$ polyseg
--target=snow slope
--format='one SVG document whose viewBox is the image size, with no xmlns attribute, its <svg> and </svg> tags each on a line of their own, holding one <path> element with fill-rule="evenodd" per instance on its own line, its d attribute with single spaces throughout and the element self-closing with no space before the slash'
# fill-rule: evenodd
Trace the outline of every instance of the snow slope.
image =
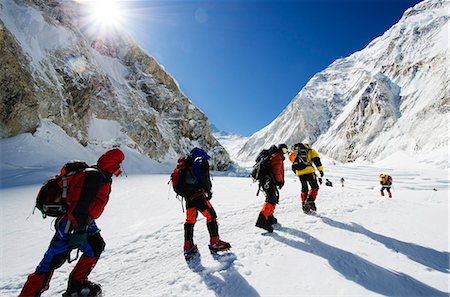
<svg viewBox="0 0 450 297">
<path fill-rule="evenodd" d="M 249 178 L 215 177 L 213 181 L 214 196 L 212 202 L 217 212 L 221 237 L 232 244 L 231 253 L 214 259 L 207 250 L 208 237 L 204 218 L 199 217 L 195 231 L 195 239 L 201 254 L 199 262 L 191 265 L 185 262 L 182 253 L 184 215 L 180 203 L 167 185 L 169 175 L 131 175 L 114 180 L 110 202 L 98 223 L 106 242 L 106 248 L 98 264 L 90 276 L 92 280 L 102 283 L 106 296 L 449 296 L 448 172 L 439 169 L 420 167 L 400 169 L 406 159 L 398 157 L 398 162 L 391 160 L 379 167 L 360 164 L 346 165 L 325 163 L 325 175 L 335 183 L 335 187 L 321 187 L 317 201 L 318 217 L 303 215 L 299 202 L 299 181 L 288 171 L 286 185 L 281 191 L 281 199 L 275 214 L 281 224 L 271 235 L 253 227 L 264 198 L 255 196 L 257 187 Z M 38 184 L 0 188 L 0 221 L 1 225 L 0 262 L 0 296 L 17 296 L 28 274 L 32 272 L 40 260 L 53 234 L 50 218 L 43 220 L 38 212 L 30 217 Z M 66 264 L 55 272 L 49 290 L 42 296 L 58 296 L 65 290 L 68 275 L 73 265 Z M 378 192 L 378 176 L 380 172 L 390 173 L 394 177 L 393 199 L 381 198 Z M 344 188 L 337 184 L 341 176 L 347 180 Z M 127 159 L 124 166 L 133 169 Z"/>
</svg>

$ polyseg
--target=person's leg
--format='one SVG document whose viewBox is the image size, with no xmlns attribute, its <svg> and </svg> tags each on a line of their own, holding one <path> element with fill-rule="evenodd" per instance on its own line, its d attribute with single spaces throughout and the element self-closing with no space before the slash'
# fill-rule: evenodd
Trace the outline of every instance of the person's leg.
<svg viewBox="0 0 450 297">
<path fill-rule="evenodd" d="M 196 247 L 193 240 L 194 228 L 196 221 L 198 213 L 196 206 L 193 204 L 191 200 L 187 199 L 186 200 L 186 218 L 184 226 L 184 250 L 185 254 L 189 254 L 189 253 L 193 252 Z"/>
<path fill-rule="evenodd" d="M 88 296 L 94 295 L 101 291 L 101 285 L 93 283 L 88 280 L 88 277 L 98 261 L 105 247 L 105 243 L 95 222 L 93 222 L 88 228 L 87 232 L 89 233 L 87 240 L 79 248 L 83 253 L 70 274 L 68 283 L 68 287 L 64 295 L 70 296 L 70 294 L 76 293 L 80 294 L 84 292 L 91 295 Z"/>
<path fill-rule="evenodd" d="M 220 240 L 219 235 L 217 220 L 217 215 L 209 199 L 208 201 L 204 195 L 195 198 L 194 198 L 193 202 L 194 202 L 198 210 L 206 219 L 207 228 L 210 236 L 210 243 L 213 244 Z"/>
<path fill-rule="evenodd" d="M 56 232 L 43 258 L 37 267 L 34 273 L 29 274 L 26 282 L 23 287 L 19 296 L 40 296 L 42 292 L 46 291 L 49 287 L 49 283 L 53 274 L 54 270 L 62 266 L 66 260 L 69 252 L 68 241 L 70 236 L 65 232 L 68 232 L 67 223 L 69 221 L 59 219 L 55 224 Z"/>
<path fill-rule="evenodd" d="M 276 204 L 273 205 L 272 215 L 271 213 L 268 217 L 268 220 L 269 224 L 273 225 L 278 223 L 278 221 L 276 217 L 275 218 L 274 213 L 276 208 Z"/>
<path fill-rule="evenodd" d="M 212 205 L 205 195 L 203 195 L 198 197 L 194 198 L 193 202 L 194 202 L 199 212 L 206 218 L 207 226 L 208 231 L 210 236 L 210 241 L 209 248 L 211 252 L 216 253 L 216 252 L 228 250 L 232 246 L 227 242 L 221 240 L 219 235 L 217 219 L 217 215 Z"/>
<path fill-rule="evenodd" d="M 301 183 L 301 196 L 300 196 L 302 204 L 303 205 L 307 197 L 308 191 L 309 190 L 308 186 L 308 182 L 307 175 L 302 175 L 298 177 Z"/>
<path fill-rule="evenodd" d="M 387 188 L 386 188 L 388 195 L 389 198 L 392 198 L 392 195 L 389 187 Z"/>
<path fill-rule="evenodd" d="M 88 282 L 88 277 L 90 273 L 95 266 L 99 258 L 105 247 L 105 243 L 102 237 L 99 232 L 98 232 L 88 237 L 87 241 L 79 249 L 83 252 L 83 254 L 73 269 L 70 275 L 69 282 L 69 287 L 71 282 L 75 281 L 81 284 Z"/>
<path fill-rule="evenodd" d="M 318 210 L 317 209 L 315 204 L 315 200 L 316 200 L 319 188 L 315 174 L 316 173 L 312 173 L 307 176 L 307 180 L 310 186 L 311 186 L 311 190 L 308 193 L 308 198 L 309 208 L 314 211 Z"/>
<path fill-rule="evenodd" d="M 307 214 L 310 210 L 309 204 L 307 203 L 308 193 L 309 188 L 308 185 L 308 174 L 304 175 L 299 176 L 302 188 L 301 189 L 301 196 L 300 196 L 302 204 L 302 209 L 305 214 Z"/>
<path fill-rule="evenodd" d="M 385 187 L 381 187 L 380 192 L 381 196 L 384 196 L 384 191 Z"/>
<path fill-rule="evenodd" d="M 273 232 L 272 224 L 276 223 L 275 217 L 273 216 L 276 205 L 279 199 L 279 194 L 275 184 L 272 182 L 268 182 L 263 188 L 266 198 L 265 202 L 258 216 L 256 224 L 257 227 L 262 228 L 270 232 Z"/>
</svg>

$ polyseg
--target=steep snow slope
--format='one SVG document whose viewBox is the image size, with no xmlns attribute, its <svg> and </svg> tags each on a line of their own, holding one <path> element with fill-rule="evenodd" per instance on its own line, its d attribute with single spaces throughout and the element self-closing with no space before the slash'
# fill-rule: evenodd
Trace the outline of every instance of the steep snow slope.
<svg viewBox="0 0 450 297">
<path fill-rule="evenodd" d="M 241 160 L 253 159 L 259 150 L 272 144 L 284 142 L 291 144 L 302 141 L 313 144 L 316 149 L 334 159 L 344 162 L 353 161 L 359 159 L 371 161 L 385 158 L 398 151 L 403 151 L 416 156 L 421 160 L 431 161 L 441 166 L 447 166 L 449 97 L 448 88 L 449 83 L 448 66 L 449 46 L 448 48 L 449 1 L 427 0 L 407 10 L 399 22 L 381 36 L 373 41 L 364 49 L 348 57 L 337 60 L 324 70 L 316 74 L 273 122 L 253 135 L 238 153 Z M 435 153 L 430 157 L 430 151 Z"/>
<path fill-rule="evenodd" d="M 168 175 L 137 175 L 115 179 L 110 202 L 98 223 L 106 242 L 106 249 L 91 276 L 92 280 L 102 283 L 106 296 L 343 296 L 449 296 L 448 179 L 445 171 L 428 169 L 415 163 L 416 170 L 400 169 L 399 164 L 391 161 L 389 166 L 341 165 L 325 164 L 327 177 L 335 183 L 335 187 L 322 187 L 318 193 L 318 217 L 304 215 L 299 204 L 299 181 L 288 171 L 286 185 L 281 191 L 281 199 L 275 215 L 281 223 L 271 235 L 253 227 L 264 198 L 255 196 L 256 186 L 247 178 L 214 177 L 214 197 L 212 202 L 217 212 L 221 237 L 231 242 L 233 248 L 229 254 L 214 259 L 207 250 L 208 237 L 204 219 L 200 216 L 195 228 L 195 239 L 201 254 L 199 262 L 187 264 L 182 255 L 184 214 L 172 191 L 168 192 Z M 32 272 L 44 253 L 53 233 L 50 219 L 43 220 L 38 213 L 29 217 L 38 185 L 0 189 L 1 235 L 0 296 L 17 296 L 28 273 Z M 66 264 L 55 273 L 49 289 L 43 296 L 58 296 L 65 290 L 68 274 L 73 265 Z M 381 171 L 391 174 L 394 179 L 393 199 L 379 197 L 377 177 Z M 347 181 L 344 188 L 337 185 L 342 175 Z"/>
</svg>

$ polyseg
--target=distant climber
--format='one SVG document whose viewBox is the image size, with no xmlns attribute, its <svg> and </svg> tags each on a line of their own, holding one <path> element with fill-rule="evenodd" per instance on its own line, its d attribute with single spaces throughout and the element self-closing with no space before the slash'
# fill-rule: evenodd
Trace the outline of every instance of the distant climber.
<svg viewBox="0 0 450 297">
<path fill-rule="evenodd" d="M 379 179 L 381 187 L 380 192 L 381 196 L 384 196 L 384 190 L 386 189 L 389 198 L 392 198 L 391 190 L 390 189 L 392 185 L 392 177 L 383 173 L 379 175 L 380 179 Z"/>
<path fill-rule="evenodd" d="M 341 177 L 340 182 L 341 182 L 341 186 L 344 187 L 345 180 L 344 177 Z"/>
</svg>

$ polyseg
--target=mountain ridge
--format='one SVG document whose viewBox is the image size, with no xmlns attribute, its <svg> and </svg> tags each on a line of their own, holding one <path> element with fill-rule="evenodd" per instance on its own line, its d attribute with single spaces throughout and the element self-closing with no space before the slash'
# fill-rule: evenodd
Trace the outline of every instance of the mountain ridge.
<svg viewBox="0 0 450 297">
<path fill-rule="evenodd" d="M 375 39 L 363 49 L 345 58 L 339 58 L 324 70 L 315 75 L 273 122 L 250 137 L 239 153 L 242 160 L 252 159 L 262 147 L 284 142 L 290 144 L 303 141 L 311 144 L 322 153 L 341 162 L 352 162 L 358 159 L 366 161 L 374 161 L 400 150 L 414 155 L 431 150 L 437 152 L 430 157 L 439 159 L 437 163 L 446 164 L 446 149 L 448 141 L 446 115 L 450 109 L 448 92 L 445 87 L 450 84 L 446 67 L 448 53 L 446 27 L 450 18 L 447 13 L 448 2 L 436 0 L 426 0 L 407 10 L 399 21 L 381 36 Z M 422 131 L 421 125 L 434 132 L 437 139 L 430 139 L 427 132 Z M 397 147 L 389 146 L 394 143 Z"/>
<path fill-rule="evenodd" d="M 97 35 L 87 22 L 80 3 L 57 1 L 23 0 L 19 1 L 5 0 L 0 7 L 0 34 L 5 37 L 1 52 L 10 53 L 0 58 L 6 67 L 0 73 L 0 82 L 2 86 L 0 110 L 1 139 L 28 132 L 34 133 L 40 124 L 41 119 L 50 119 L 69 135 L 85 146 L 91 142 L 101 146 L 103 142 L 89 135 L 89 128 L 97 119 L 116 121 L 125 137 L 116 140 L 116 144 L 129 146 L 152 159 L 162 162 L 185 153 L 194 146 L 201 146 L 211 154 L 213 169 L 225 170 L 231 162 L 228 153 L 212 135 L 207 118 L 182 92 L 174 79 L 126 33 Z M 15 73 L 7 70 L 16 69 Z"/>
</svg>

